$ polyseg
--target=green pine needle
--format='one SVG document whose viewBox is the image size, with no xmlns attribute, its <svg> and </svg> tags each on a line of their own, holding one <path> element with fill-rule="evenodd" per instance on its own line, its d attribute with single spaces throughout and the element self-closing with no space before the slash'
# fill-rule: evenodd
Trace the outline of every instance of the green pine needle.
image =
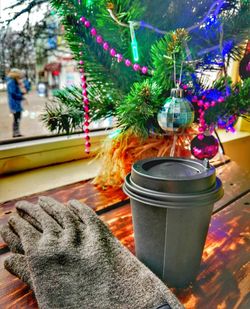
<svg viewBox="0 0 250 309">
<path fill-rule="evenodd" d="M 135 134 L 141 135 L 145 137 L 149 134 L 150 130 L 155 132 L 155 130 L 159 131 L 159 128 L 155 120 L 158 112 L 162 104 L 162 99 L 161 101 L 160 96 L 162 89 L 157 83 L 148 79 L 140 83 L 135 83 L 132 88 L 130 92 L 124 100 L 119 106 L 117 110 L 117 114 L 119 126 L 124 130 L 132 129 Z"/>
</svg>

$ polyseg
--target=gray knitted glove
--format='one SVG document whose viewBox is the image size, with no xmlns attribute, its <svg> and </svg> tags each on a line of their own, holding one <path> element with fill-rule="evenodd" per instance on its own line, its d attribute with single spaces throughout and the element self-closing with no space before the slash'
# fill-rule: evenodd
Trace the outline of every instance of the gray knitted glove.
<svg viewBox="0 0 250 309">
<path fill-rule="evenodd" d="M 4 260 L 4 267 L 12 274 L 16 276 L 22 280 L 24 282 L 29 285 L 31 289 L 33 288 L 30 273 L 29 271 L 27 262 L 20 239 L 10 227 L 9 225 L 4 225 L 0 232 L 3 239 L 13 253 Z"/>
<path fill-rule="evenodd" d="M 162 282 L 143 265 L 125 248 L 119 242 L 111 233 L 90 208 L 82 205 L 76 201 L 70 201 L 68 208 L 51 199 L 41 198 L 38 205 L 31 205 L 27 203 L 22 203 L 17 206 L 18 211 L 22 216 L 16 215 L 11 218 L 9 223 L 13 230 L 20 236 L 26 258 L 22 260 L 23 265 L 28 264 L 34 289 L 40 308 L 87 308 L 101 308 L 106 309 L 115 308 L 119 309 L 136 308 L 153 308 L 167 302 L 174 308 L 184 308 Z M 34 221 L 30 223 L 29 217 Z"/>
<path fill-rule="evenodd" d="M 8 224 L 1 227 L 0 233 L 3 239 L 8 246 L 12 253 L 16 253 L 7 257 L 4 261 L 4 267 L 12 274 L 16 276 L 33 289 L 30 272 L 28 268 L 28 265 L 20 238 L 17 233 L 11 225 Z M 31 217 L 21 209 L 17 209 L 18 214 L 29 222 L 37 229 L 42 232 L 41 224 Z M 26 201 L 22 201 L 21 204 L 23 203 L 33 205 Z M 15 205 L 18 207 L 19 202 Z M 43 199 L 41 196 L 41 203 Z"/>
</svg>

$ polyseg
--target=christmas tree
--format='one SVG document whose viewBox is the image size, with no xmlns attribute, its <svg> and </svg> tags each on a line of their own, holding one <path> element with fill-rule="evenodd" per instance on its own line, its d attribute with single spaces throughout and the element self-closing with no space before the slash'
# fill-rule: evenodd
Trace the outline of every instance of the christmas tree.
<svg viewBox="0 0 250 309">
<path fill-rule="evenodd" d="M 51 0 L 51 4 L 60 16 L 65 29 L 65 36 L 78 64 L 82 82 L 81 87 L 77 86 L 57 91 L 54 101 L 48 105 L 43 120 L 50 129 L 69 133 L 82 125 L 86 136 L 86 151 L 89 152 L 90 146 L 88 125 L 90 121 L 115 116 L 119 130 L 103 151 L 106 164 L 97 182 L 109 185 L 119 185 L 135 160 L 151 156 L 175 155 L 180 156 L 190 156 L 190 146 L 195 134 L 198 135 L 192 149 L 192 154 L 199 158 L 211 158 L 217 150 L 216 145 L 206 153 L 197 148 L 199 143 L 206 145 L 205 138 L 218 126 L 230 130 L 239 115 L 245 115 L 249 112 L 250 98 L 250 78 L 238 83 L 233 83 L 227 73 L 228 67 L 232 61 L 240 60 L 244 54 L 249 35 L 250 23 L 249 0 L 235 1 L 230 0 L 210 1 L 183 1 L 115 0 L 111 1 L 99 0 Z M 198 127 L 190 127 L 193 118 Z M 212 79 L 208 77 L 211 72 L 217 77 Z"/>
</svg>

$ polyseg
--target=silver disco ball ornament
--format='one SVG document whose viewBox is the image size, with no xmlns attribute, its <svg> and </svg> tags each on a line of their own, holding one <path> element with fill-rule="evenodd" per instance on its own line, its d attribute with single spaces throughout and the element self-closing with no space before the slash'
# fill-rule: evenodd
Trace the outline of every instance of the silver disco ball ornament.
<svg viewBox="0 0 250 309">
<path fill-rule="evenodd" d="M 166 132 L 178 132 L 185 128 L 189 127 L 193 123 L 194 119 L 194 109 L 191 103 L 187 99 L 183 97 L 183 93 L 182 89 L 176 88 L 171 90 L 171 97 L 167 98 L 164 105 L 158 114 L 157 119 L 160 127 Z"/>
</svg>

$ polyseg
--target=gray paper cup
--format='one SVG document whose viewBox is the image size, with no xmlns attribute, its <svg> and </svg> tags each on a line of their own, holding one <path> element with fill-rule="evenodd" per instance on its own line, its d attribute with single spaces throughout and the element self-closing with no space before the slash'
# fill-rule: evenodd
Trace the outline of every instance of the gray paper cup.
<svg viewBox="0 0 250 309">
<path fill-rule="evenodd" d="M 215 176 L 215 168 L 211 166 L 206 162 L 183 158 L 152 158 L 139 161 L 134 164 L 132 168 L 131 174 L 127 175 L 123 188 L 124 192 L 130 197 L 132 209 L 132 213 L 135 242 L 136 256 L 167 284 L 171 287 L 182 288 L 187 286 L 194 281 L 198 273 L 201 259 L 214 203 L 223 196 L 223 191 L 221 181 Z"/>
</svg>

